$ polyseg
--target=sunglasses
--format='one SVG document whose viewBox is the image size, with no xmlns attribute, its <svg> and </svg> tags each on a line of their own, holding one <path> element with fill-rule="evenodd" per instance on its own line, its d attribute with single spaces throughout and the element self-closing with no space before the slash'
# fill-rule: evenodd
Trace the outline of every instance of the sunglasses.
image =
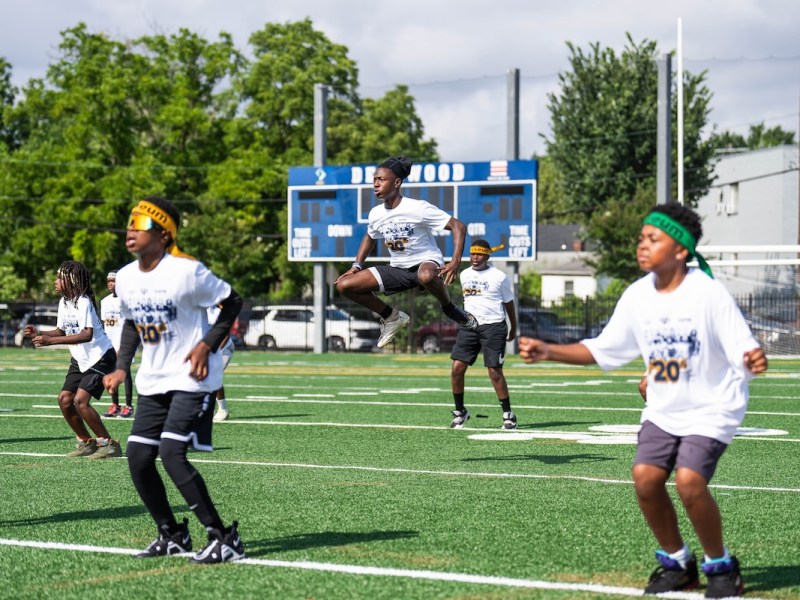
<svg viewBox="0 0 800 600">
<path fill-rule="evenodd" d="M 126 229 L 137 231 L 148 231 L 152 229 L 161 229 L 161 227 L 149 216 L 138 214 L 140 215 L 131 215 Z"/>
</svg>

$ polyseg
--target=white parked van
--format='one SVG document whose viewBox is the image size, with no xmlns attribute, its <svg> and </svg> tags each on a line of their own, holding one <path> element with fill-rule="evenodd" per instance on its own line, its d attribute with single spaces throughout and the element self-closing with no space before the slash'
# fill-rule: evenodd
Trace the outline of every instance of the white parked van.
<svg viewBox="0 0 800 600">
<path fill-rule="evenodd" d="M 274 306 L 254 306 L 243 340 L 246 346 L 257 347 L 263 350 L 311 350 L 314 346 L 315 329 L 313 307 L 301 305 L 278 305 Z M 370 351 L 375 348 L 380 334 L 379 324 L 375 321 L 357 319 L 345 311 L 334 306 L 328 306 L 326 310 L 326 338 L 328 351 L 336 352 L 345 351 Z"/>
</svg>

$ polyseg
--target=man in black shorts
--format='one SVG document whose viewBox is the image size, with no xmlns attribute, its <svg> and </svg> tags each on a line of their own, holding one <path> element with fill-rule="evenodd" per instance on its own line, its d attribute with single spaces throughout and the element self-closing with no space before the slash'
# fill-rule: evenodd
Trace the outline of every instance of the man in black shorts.
<svg viewBox="0 0 800 600">
<path fill-rule="evenodd" d="M 479 353 L 483 351 L 484 365 L 488 370 L 488 374 L 502 408 L 502 429 L 511 430 L 517 428 L 517 417 L 511 410 L 508 388 L 502 369 L 505 357 L 506 342 L 515 340 L 517 325 L 512 286 L 506 274 L 488 263 L 491 252 L 502 247 L 492 248 L 486 240 L 479 239 L 472 242 L 470 249 L 470 266 L 460 274 L 465 309 L 477 319 L 478 327 L 473 331 L 462 329 L 458 331 L 456 342 L 451 352 L 452 365 L 451 380 L 455 408 L 451 428 L 461 428 L 471 416 L 464 404 L 464 379 L 467 368 L 475 362 Z M 506 324 L 507 315 L 510 326 Z"/>
<path fill-rule="evenodd" d="M 395 157 L 387 160 L 376 169 L 373 181 L 375 196 L 383 202 L 372 208 L 368 217 L 368 227 L 351 268 L 340 276 L 335 283 L 339 292 L 344 296 L 375 312 L 381 319 L 381 335 L 376 346 L 385 347 L 409 321 L 409 316 L 381 300 L 374 292 L 379 291 L 387 295 L 415 288 L 420 288 L 431 292 L 441 304 L 444 314 L 464 328 L 473 329 L 478 326 L 476 319 L 451 302 L 447 286 L 455 280 L 459 270 L 466 232 L 466 225 L 429 202 L 405 197 L 401 193 L 401 184 L 410 173 L 412 161 L 405 157 Z M 391 256 L 390 264 L 365 268 L 364 262 L 375 246 L 377 239 L 383 239 Z M 453 257 L 445 266 L 442 253 L 435 241 L 434 232 L 449 230 L 453 232 Z"/>
</svg>

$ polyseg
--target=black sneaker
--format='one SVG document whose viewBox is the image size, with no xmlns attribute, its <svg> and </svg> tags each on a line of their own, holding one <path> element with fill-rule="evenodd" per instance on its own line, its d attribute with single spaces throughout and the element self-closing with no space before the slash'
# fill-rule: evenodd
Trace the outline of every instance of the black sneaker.
<svg viewBox="0 0 800 600">
<path fill-rule="evenodd" d="M 708 581 L 705 598 L 717 598 L 736 597 L 744 594 L 744 585 L 738 560 L 734 555 L 728 558 L 730 559 L 709 561 L 702 564 L 702 569 L 706 576 Z"/>
<path fill-rule="evenodd" d="M 213 564 L 239 560 L 245 556 L 244 548 L 238 533 L 238 522 L 234 521 L 230 527 L 224 531 L 211 528 L 208 533 L 209 544 L 194 556 L 190 558 L 190 562 L 204 564 Z"/>
<path fill-rule="evenodd" d="M 693 553 L 688 560 L 685 568 L 681 567 L 680 563 L 662 551 L 657 551 L 656 556 L 661 565 L 653 571 L 643 594 L 656 594 L 673 591 L 688 590 L 696 588 L 699 584 L 698 570 L 696 557 Z"/>
<path fill-rule="evenodd" d="M 145 550 L 134 555 L 139 558 L 148 558 L 192 552 L 192 543 L 190 534 L 188 528 L 188 519 L 184 519 L 182 524 L 179 525 L 177 531 L 171 535 L 160 531 L 158 538 L 151 543 Z"/>
<path fill-rule="evenodd" d="M 474 331 L 478 329 L 479 324 L 476 318 L 470 312 L 465 312 L 465 317 L 463 321 L 459 321 L 458 325 L 462 328 L 469 331 Z"/>
</svg>

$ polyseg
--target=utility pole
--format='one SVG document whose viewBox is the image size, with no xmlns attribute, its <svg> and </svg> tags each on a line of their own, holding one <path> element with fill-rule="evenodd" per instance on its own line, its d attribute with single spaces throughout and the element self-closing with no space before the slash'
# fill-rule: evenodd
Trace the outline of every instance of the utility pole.
<svg viewBox="0 0 800 600">
<path fill-rule="evenodd" d="M 671 58 L 670 54 L 664 54 L 657 62 L 658 81 L 657 86 L 657 178 L 656 182 L 657 192 L 657 204 L 661 205 L 669 203 L 672 198 L 671 183 L 672 179 L 671 158 Z"/>
<path fill-rule="evenodd" d="M 314 297 L 314 326 L 313 352 L 318 355 L 327 352 L 326 333 L 326 263 L 316 262 L 313 267 L 314 279 L 313 291 Z M 327 147 L 327 103 L 328 87 L 323 84 L 314 84 L 314 165 L 318 168 L 324 167 L 326 163 Z"/>
<path fill-rule="evenodd" d="M 519 116 L 520 94 L 520 71 L 517 67 L 507 72 L 507 147 L 506 156 L 507 160 L 519 160 Z M 514 292 L 514 305 L 519 315 L 519 261 L 514 260 L 506 264 L 510 267 L 512 284 Z M 518 347 L 519 319 L 517 319 L 518 330 L 514 340 L 506 343 L 506 354 L 516 354 Z M 490 244 L 495 243 L 490 240 Z"/>
</svg>

